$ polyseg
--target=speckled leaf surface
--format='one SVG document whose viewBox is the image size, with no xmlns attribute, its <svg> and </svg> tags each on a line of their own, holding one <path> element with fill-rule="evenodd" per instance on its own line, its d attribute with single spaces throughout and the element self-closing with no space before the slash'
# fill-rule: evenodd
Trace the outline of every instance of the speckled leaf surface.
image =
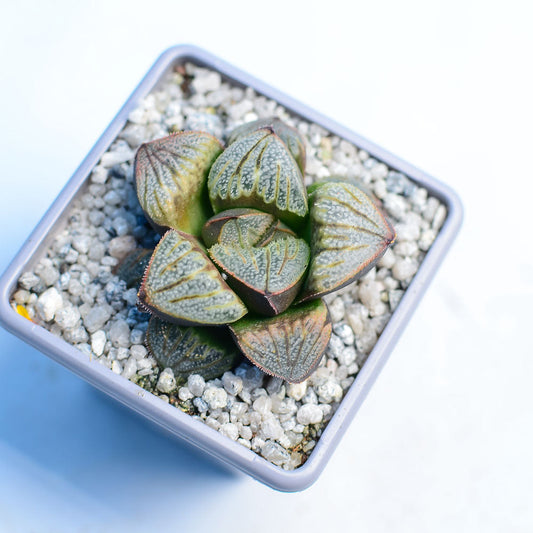
<svg viewBox="0 0 533 533">
<path fill-rule="evenodd" d="M 285 144 L 271 129 L 267 128 L 244 135 L 228 147 L 216 161 L 211 168 L 208 179 L 209 195 L 213 208 L 216 213 L 232 208 L 241 207 L 255 208 L 272 214 L 291 226 L 301 226 L 308 212 L 307 195 L 300 170 Z"/>
<path fill-rule="evenodd" d="M 227 328 L 182 326 L 161 320 L 153 315 L 149 322 L 146 334 L 146 344 L 149 350 L 162 369 L 171 368 L 178 384 L 183 384 L 190 374 L 199 374 L 207 380 L 218 377 L 235 366 L 241 356 L 231 337 Z"/>
<path fill-rule="evenodd" d="M 344 182 L 326 182 L 314 188 L 309 196 L 310 214 L 309 223 L 311 227 L 311 261 L 307 278 L 299 301 L 304 301 L 318 297 L 338 289 L 355 280 L 369 270 L 395 239 L 395 231 L 381 211 L 368 195 L 352 183 Z"/>
<path fill-rule="evenodd" d="M 183 325 L 205 325 L 226 324 L 237 320 L 243 316 L 247 311 L 243 303 L 225 282 L 219 272 L 192 236 L 170 229 L 162 238 L 156 248 L 148 265 L 138 297 L 140 307 L 165 319 Z"/>
<path fill-rule="evenodd" d="M 262 318 L 246 317 L 229 326 L 239 347 L 247 358 L 268 374 L 280 377 L 285 380 L 292 383 L 298 383 L 308 378 L 318 365 L 329 343 L 332 327 L 327 307 L 322 300 L 315 300 L 289 309 L 283 313 L 273 318 Z"/>
<path fill-rule="evenodd" d="M 154 249 L 138 248 L 136 249 L 121 260 L 119 264 L 115 267 L 114 272 L 118 277 L 125 281 L 128 288 L 133 287 L 138 287 L 142 280 L 144 273 Z"/>
<path fill-rule="evenodd" d="M 228 245 L 251 246 L 263 246 L 274 240 L 281 239 L 288 236 L 295 236 L 294 232 L 271 214 L 248 208 L 238 208 L 225 211 L 213 217 L 206 222 L 202 231 L 202 237 L 207 248 L 218 242 Z"/>
<path fill-rule="evenodd" d="M 227 276 L 228 282 L 243 300 L 249 309 L 262 314 L 273 315 L 281 313 L 292 303 L 299 289 L 308 265 L 310 253 L 309 247 L 304 240 L 291 236 L 274 241 L 263 247 L 243 247 L 236 244 L 228 245 L 216 244 L 209 249 L 209 254 L 215 263 Z"/>
<path fill-rule="evenodd" d="M 276 117 L 267 117 L 243 124 L 233 130 L 228 140 L 228 145 L 248 134 L 262 128 L 270 128 L 285 143 L 300 169 L 303 175 L 305 172 L 306 152 L 304 139 L 296 129 L 289 126 Z"/>
<path fill-rule="evenodd" d="M 206 179 L 210 168 L 216 158 L 222 151 L 221 143 L 210 134 L 201 132 L 182 132 L 143 144 L 138 149 L 135 160 L 135 175 L 138 199 L 147 217 L 158 226 L 165 228 L 169 227 L 195 235 L 199 235 L 204 222 L 211 214 L 206 185 Z"/>
</svg>

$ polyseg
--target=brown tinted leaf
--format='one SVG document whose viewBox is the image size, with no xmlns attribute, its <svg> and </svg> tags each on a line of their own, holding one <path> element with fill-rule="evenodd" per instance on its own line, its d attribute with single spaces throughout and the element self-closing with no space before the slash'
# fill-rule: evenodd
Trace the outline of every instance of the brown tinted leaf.
<svg viewBox="0 0 533 533">
<path fill-rule="evenodd" d="M 328 345 L 331 334 L 331 323 L 326 305 L 320 299 L 287 309 L 284 313 L 272 318 L 262 318 L 246 317 L 229 326 L 239 347 L 247 358 L 267 374 L 274 375 L 292 383 L 298 383 L 308 378 L 318 365 Z"/>
</svg>

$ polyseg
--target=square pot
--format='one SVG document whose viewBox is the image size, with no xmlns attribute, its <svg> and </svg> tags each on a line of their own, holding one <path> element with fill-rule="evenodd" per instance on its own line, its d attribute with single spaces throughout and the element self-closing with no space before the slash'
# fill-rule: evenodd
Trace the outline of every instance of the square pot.
<svg viewBox="0 0 533 533">
<path fill-rule="evenodd" d="M 181 439 L 222 461 L 238 468 L 271 487 L 286 491 L 297 491 L 306 488 L 317 479 L 387 359 L 392 349 L 453 240 L 461 224 L 462 210 L 460 202 L 455 193 L 446 186 L 340 125 L 208 53 L 193 46 L 176 46 L 163 53 L 146 75 L 74 174 L 21 249 L 0 280 L 0 322 L 5 328 L 74 372 L 99 389 Z M 57 232 L 65 225 L 65 214 L 75 197 L 82 189 L 94 167 L 125 125 L 129 115 L 143 98 L 147 96 L 169 70 L 188 62 L 219 72 L 223 79 L 236 86 L 253 88 L 257 93 L 278 102 L 292 114 L 318 126 L 366 151 L 373 157 L 406 176 L 418 185 L 423 187 L 446 207 L 447 215 L 443 225 L 375 345 L 305 463 L 294 470 L 284 470 L 164 401 L 132 382 L 113 372 L 73 346 L 15 312 L 10 303 L 21 274 L 36 265 Z"/>
</svg>

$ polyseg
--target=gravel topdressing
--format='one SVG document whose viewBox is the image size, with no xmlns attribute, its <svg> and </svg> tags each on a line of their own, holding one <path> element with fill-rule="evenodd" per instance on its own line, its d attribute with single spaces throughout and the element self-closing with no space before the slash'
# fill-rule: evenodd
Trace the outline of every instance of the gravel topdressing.
<svg viewBox="0 0 533 533">
<path fill-rule="evenodd" d="M 128 123 L 91 173 L 86 186 L 69 208 L 66 228 L 57 234 L 46 254 L 33 270 L 23 273 L 13 297 L 13 308 L 118 374 L 130 380 L 284 469 L 295 469 L 305 461 L 375 344 L 446 218 L 446 208 L 425 189 L 348 142 L 330 134 L 320 127 L 291 116 L 283 107 L 249 89 L 234 87 L 223 81 L 218 73 L 188 63 L 170 72 L 152 93 L 130 114 Z M 298 129 L 307 140 L 306 185 L 324 177 L 339 176 L 359 179 L 380 199 L 397 232 L 397 240 L 370 272 L 358 281 L 326 297 L 334 327 L 328 350 L 319 367 L 309 379 L 299 384 L 289 384 L 266 375 L 245 360 L 233 371 L 206 383 L 201 376 L 192 375 L 185 386 L 177 387 L 171 369 L 160 369 L 143 344 L 149 316 L 136 310 L 136 288 L 130 289 L 112 273 L 119 261 L 138 246 L 153 247 L 159 238 L 146 222 L 134 191 L 132 165 L 135 152 L 140 144 L 183 129 L 207 131 L 223 140 L 234 127 L 245 122 L 274 115 Z"/>
</svg>

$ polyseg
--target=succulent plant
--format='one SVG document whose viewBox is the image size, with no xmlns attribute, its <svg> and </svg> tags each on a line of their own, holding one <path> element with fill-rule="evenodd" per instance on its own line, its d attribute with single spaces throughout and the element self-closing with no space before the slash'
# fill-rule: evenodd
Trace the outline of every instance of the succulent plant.
<svg viewBox="0 0 533 533">
<path fill-rule="evenodd" d="M 160 365 L 172 368 L 179 384 L 191 373 L 201 373 L 206 379 L 218 376 L 236 364 L 237 347 L 253 363 L 265 372 L 293 383 L 304 381 L 318 365 L 327 347 L 332 331 L 327 307 L 321 297 L 352 282 L 369 270 L 394 240 L 396 233 L 373 198 L 354 182 L 340 178 L 332 178 L 314 184 L 306 190 L 303 180 L 305 169 L 305 142 L 298 132 L 275 117 L 241 125 L 230 134 L 226 150 L 216 138 L 201 132 L 182 132 L 144 144 L 138 150 L 135 161 L 135 176 L 139 201 L 149 221 L 163 234 L 155 250 L 137 249 L 116 268 L 129 287 L 140 282 L 137 307 L 152 314 L 147 333 L 147 346 Z"/>
</svg>

